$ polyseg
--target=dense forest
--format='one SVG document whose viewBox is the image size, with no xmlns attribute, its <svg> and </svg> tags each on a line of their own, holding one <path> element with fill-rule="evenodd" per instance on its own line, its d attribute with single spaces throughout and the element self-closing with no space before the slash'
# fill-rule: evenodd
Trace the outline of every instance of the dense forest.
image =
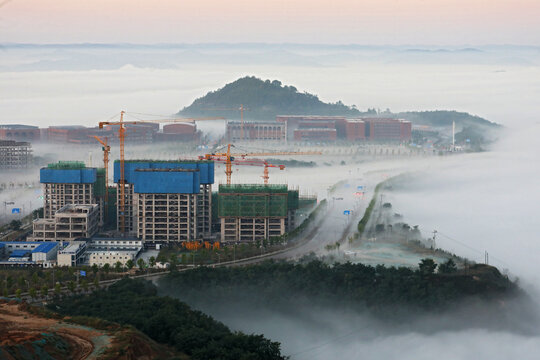
<svg viewBox="0 0 540 360">
<path fill-rule="evenodd" d="M 319 304 L 325 306 L 335 306 L 366 310 L 374 314 L 385 316 L 404 309 L 425 312 L 438 312 L 448 310 L 464 301 L 473 299 L 483 302 L 496 303 L 504 299 L 509 299 L 520 293 L 518 287 L 499 272 L 496 268 L 485 265 L 474 265 L 465 270 L 458 270 L 452 261 L 437 266 L 431 259 L 424 259 L 416 270 L 403 267 L 372 266 L 348 263 L 329 265 L 317 260 L 296 264 L 284 262 L 268 262 L 258 265 L 229 268 L 199 268 L 187 273 L 174 273 L 161 280 L 159 286 L 160 290 L 179 297 L 189 303 L 197 303 L 206 298 L 215 302 L 240 304 L 247 303 L 256 307 L 275 308 L 293 308 L 307 304 Z M 182 289 L 181 294 L 174 294 L 174 290 L 166 289 Z"/>
<path fill-rule="evenodd" d="M 354 108 L 345 105 L 339 101 L 335 103 L 324 103 L 315 95 L 299 91 L 293 86 L 285 86 L 278 80 L 270 81 L 248 76 L 227 84 L 222 88 L 208 93 L 204 96 L 195 100 L 191 105 L 181 110 L 179 114 L 185 116 L 223 116 L 229 119 L 240 119 L 240 112 L 236 110 L 219 110 L 224 108 L 233 109 L 243 105 L 248 108 L 244 115 L 247 120 L 274 120 L 276 115 L 283 114 L 341 115 L 345 116 L 357 116 L 361 113 Z"/>
<path fill-rule="evenodd" d="M 142 280 L 124 279 L 105 290 L 99 290 L 88 296 L 80 295 L 59 300 L 48 306 L 52 310 L 57 311 L 63 315 L 96 317 L 121 324 L 132 325 L 159 343 L 170 345 L 180 352 L 185 353 L 193 359 L 248 360 L 273 360 L 285 359 L 280 352 L 280 344 L 266 339 L 261 335 L 248 335 L 238 332 L 231 332 L 226 326 L 201 312 L 192 310 L 188 305 L 176 299 L 158 296 L 156 287 L 152 283 Z"/>
<path fill-rule="evenodd" d="M 222 116 L 228 119 L 240 119 L 240 112 L 238 108 L 242 105 L 248 109 L 244 114 L 245 120 L 274 120 L 277 115 L 323 115 L 361 117 L 398 117 L 412 121 L 416 125 L 428 125 L 437 127 L 446 126 L 451 126 L 454 120 L 459 128 L 472 125 L 490 127 L 497 127 L 498 125 L 480 117 L 463 112 L 442 110 L 428 111 L 416 111 L 393 113 L 388 109 L 384 110 L 369 108 L 363 112 L 357 109 L 355 105 L 348 106 L 339 101 L 335 103 L 326 103 L 322 101 L 315 95 L 304 92 L 300 92 L 293 86 L 283 85 L 279 80 L 264 80 L 251 76 L 246 76 L 226 85 L 222 88 L 212 91 L 197 99 L 190 105 L 182 109 L 178 114 L 184 116 Z"/>
</svg>

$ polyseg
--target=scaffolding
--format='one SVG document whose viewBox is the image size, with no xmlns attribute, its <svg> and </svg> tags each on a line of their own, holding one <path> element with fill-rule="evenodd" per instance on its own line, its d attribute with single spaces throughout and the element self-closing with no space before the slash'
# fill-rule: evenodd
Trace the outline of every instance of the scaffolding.
<svg viewBox="0 0 540 360">
<path fill-rule="evenodd" d="M 218 210 L 218 217 L 286 217 L 287 215 L 289 197 L 286 185 L 249 185 L 244 184 L 240 185 L 219 185 Z"/>
<path fill-rule="evenodd" d="M 32 161 L 32 151 L 31 144 L 27 142 L 18 142 L 10 140 L 0 140 L 0 169 L 15 169 L 26 168 L 31 165 Z"/>
</svg>

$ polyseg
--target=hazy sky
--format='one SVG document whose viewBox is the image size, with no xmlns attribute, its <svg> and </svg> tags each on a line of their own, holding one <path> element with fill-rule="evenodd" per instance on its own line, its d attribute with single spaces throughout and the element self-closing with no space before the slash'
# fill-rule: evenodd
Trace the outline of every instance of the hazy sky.
<svg viewBox="0 0 540 360">
<path fill-rule="evenodd" d="M 479 44 L 521 44 L 540 45 L 540 0 L 287 0 L 67 0 L 0 0 L 0 42 L 62 43 L 67 42 L 116 42 L 149 43 L 169 42 L 184 43 L 215 42 L 287 42 L 320 43 L 398 44 L 474 45 Z"/>
</svg>

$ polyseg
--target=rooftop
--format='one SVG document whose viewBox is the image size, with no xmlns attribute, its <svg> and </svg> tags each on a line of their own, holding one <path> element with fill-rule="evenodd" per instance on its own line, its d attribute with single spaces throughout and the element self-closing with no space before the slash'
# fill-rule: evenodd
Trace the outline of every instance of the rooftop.
<svg viewBox="0 0 540 360">
<path fill-rule="evenodd" d="M 36 126 L 27 125 L 19 124 L 2 124 L 0 127 L 2 129 L 38 129 L 38 127 Z"/>
<path fill-rule="evenodd" d="M 39 252 L 47 253 L 49 252 L 58 246 L 58 243 L 54 242 L 44 242 L 32 251 L 32 253 L 41 253 Z"/>
<path fill-rule="evenodd" d="M 64 249 L 60 251 L 63 253 L 69 253 L 74 254 L 78 252 L 81 246 L 87 244 L 84 242 L 79 241 L 75 241 L 72 243 Z"/>
<path fill-rule="evenodd" d="M 30 252 L 28 251 L 30 250 L 26 250 L 22 249 L 24 250 L 15 250 L 11 252 L 9 256 L 12 257 L 23 257 Z"/>
</svg>

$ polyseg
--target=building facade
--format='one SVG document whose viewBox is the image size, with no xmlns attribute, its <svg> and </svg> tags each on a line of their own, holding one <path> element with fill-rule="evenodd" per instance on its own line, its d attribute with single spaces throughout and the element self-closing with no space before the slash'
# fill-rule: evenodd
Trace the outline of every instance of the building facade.
<svg viewBox="0 0 540 360">
<path fill-rule="evenodd" d="M 32 153 L 32 148 L 30 143 L 26 142 L 21 142 L 10 140 L 0 140 L 0 169 L 22 169 L 27 168 L 31 165 L 33 160 Z"/>
<path fill-rule="evenodd" d="M 211 236 L 212 214 L 212 185 L 214 181 L 214 163 L 210 161 L 144 161 L 132 160 L 124 163 L 125 186 L 124 225 L 127 232 L 135 235 L 146 242 L 154 243 L 188 241 Z M 119 187 L 120 173 L 119 162 L 115 162 L 115 181 Z M 117 195 L 118 214 L 120 212 L 120 191 Z M 118 229 L 122 228 L 119 222 Z"/>
<path fill-rule="evenodd" d="M 286 131 L 285 124 L 276 122 L 246 122 L 242 123 L 237 121 L 228 121 L 226 128 L 226 134 L 228 141 L 232 142 L 237 141 L 246 140 L 248 141 L 257 140 L 286 141 Z"/>
</svg>

